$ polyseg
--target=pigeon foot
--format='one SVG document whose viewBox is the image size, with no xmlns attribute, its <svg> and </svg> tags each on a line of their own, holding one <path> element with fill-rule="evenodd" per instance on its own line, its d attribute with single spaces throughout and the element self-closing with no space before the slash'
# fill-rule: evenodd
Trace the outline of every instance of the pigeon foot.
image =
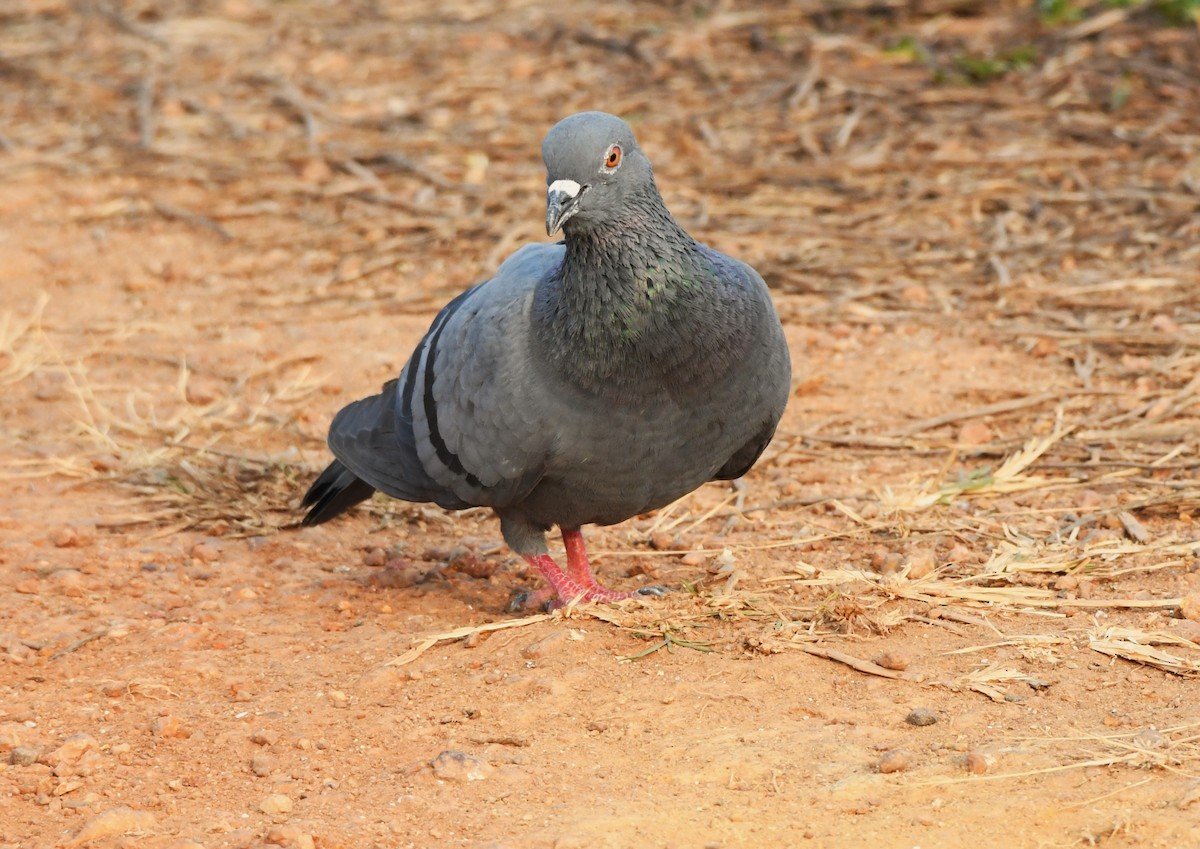
<svg viewBox="0 0 1200 849">
<path fill-rule="evenodd" d="M 595 602 L 607 603 L 635 597 L 661 597 L 668 591 L 666 587 L 656 586 L 644 587 L 632 592 L 612 590 L 599 583 L 590 566 L 581 532 L 576 529 L 563 529 L 562 535 L 566 551 L 567 569 L 563 569 L 547 554 L 525 555 L 526 561 L 538 571 L 546 581 L 547 586 L 536 591 L 517 594 L 509 604 L 509 611 L 542 609 L 547 611 L 556 609 L 576 600 L 578 603 Z"/>
<path fill-rule="evenodd" d="M 514 599 L 514 604 L 519 603 L 526 609 L 542 607 L 551 610 L 561 607 L 574 600 L 580 603 L 591 602 L 611 602 L 633 597 L 638 593 L 611 590 L 599 584 L 589 573 L 584 581 L 566 572 L 547 554 L 524 557 L 544 578 L 548 586 L 528 595 L 523 599 Z"/>
</svg>

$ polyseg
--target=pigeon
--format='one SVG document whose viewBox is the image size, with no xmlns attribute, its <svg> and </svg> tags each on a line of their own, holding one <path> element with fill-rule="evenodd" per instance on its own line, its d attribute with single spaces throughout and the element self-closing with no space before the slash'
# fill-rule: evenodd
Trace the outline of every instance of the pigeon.
<svg viewBox="0 0 1200 849">
<path fill-rule="evenodd" d="M 600 584 L 589 563 L 581 531 L 583 525 L 611 525 L 665 506 L 710 481 L 737 479 L 752 467 L 771 439 L 790 395 L 791 360 L 781 324 L 762 277 L 748 265 L 693 240 L 668 211 L 630 125 L 615 115 L 592 111 L 566 117 L 549 130 L 541 149 L 547 171 L 546 230 L 551 238 L 561 229 L 563 241 L 525 245 L 502 263 L 492 278 L 459 294 L 440 311 L 397 379 L 386 383 L 379 394 L 351 403 L 334 416 L 327 443 L 335 458 L 304 495 L 304 526 L 322 524 L 379 491 L 396 498 L 455 510 L 481 506 L 494 510 L 505 542 L 543 577 L 542 606 L 609 601 L 665 591 L 658 586 L 625 593 Z M 545 534 L 556 525 L 561 531 L 567 563 L 564 571 L 549 553 Z"/>
</svg>

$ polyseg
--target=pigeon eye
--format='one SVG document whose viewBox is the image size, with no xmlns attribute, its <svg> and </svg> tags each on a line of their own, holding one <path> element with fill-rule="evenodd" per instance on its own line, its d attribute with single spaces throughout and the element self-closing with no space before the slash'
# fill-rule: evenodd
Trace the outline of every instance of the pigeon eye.
<svg viewBox="0 0 1200 849">
<path fill-rule="evenodd" d="M 620 163 L 622 154 L 619 146 L 613 145 L 609 150 L 605 159 L 605 167 L 609 169 L 613 169 Z"/>
</svg>

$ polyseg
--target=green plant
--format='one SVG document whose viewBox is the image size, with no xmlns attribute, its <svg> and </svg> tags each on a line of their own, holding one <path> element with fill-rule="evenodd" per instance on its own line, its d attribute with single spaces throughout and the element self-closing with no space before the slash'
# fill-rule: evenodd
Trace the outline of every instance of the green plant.
<svg viewBox="0 0 1200 849">
<path fill-rule="evenodd" d="M 1200 0 L 1155 0 L 1153 8 L 1173 26 L 1189 26 L 1200 22 Z"/>
<path fill-rule="evenodd" d="M 1083 14 L 1082 10 L 1074 5 L 1070 0 L 1037 0 L 1036 7 L 1040 19 L 1045 23 L 1055 25 L 1074 22 L 1080 20 Z"/>
<path fill-rule="evenodd" d="M 1037 50 L 1031 45 L 1024 45 L 991 57 L 987 57 L 969 54 L 961 54 L 954 59 L 955 67 L 971 82 L 981 84 L 1002 76 L 1012 70 L 1019 70 L 1031 67 L 1037 60 Z"/>
</svg>

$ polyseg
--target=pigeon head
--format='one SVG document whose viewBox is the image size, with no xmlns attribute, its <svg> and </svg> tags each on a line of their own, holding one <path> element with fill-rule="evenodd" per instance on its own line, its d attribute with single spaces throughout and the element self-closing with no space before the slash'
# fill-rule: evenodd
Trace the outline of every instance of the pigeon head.
<svg viewBox="0 0 1200 849">
<path fill-rule="evenodd" d="M 629 125 L 616 116 L 601 112 L 582 112 L 563 119 L 550 130 L 541 147 L 547 170 L 547 234 L 552 236 L 570 220 L 573 228 L 600 229 L 618 214 L 632 195 L 654 188 L 651 165 L 639 147 Z"/>
</svg>

